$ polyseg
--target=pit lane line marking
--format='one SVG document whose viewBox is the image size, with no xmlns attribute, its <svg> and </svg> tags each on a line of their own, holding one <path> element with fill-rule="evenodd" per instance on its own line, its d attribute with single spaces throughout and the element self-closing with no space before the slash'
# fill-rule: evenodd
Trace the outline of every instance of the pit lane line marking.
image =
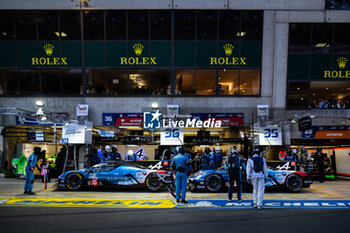
<svg viewBox="0 0 350 233">
<path fill-rule="evenodd" d="M 316 193 L 332 197 L 337 197 L 337 195 L 325 193 L 326 192 L 319 191 L 317 191 L 326 187 L 321 187 L 316 189 L 310 188 L 310 191 L 312 191 Z"/>
<path fill-rule="evenodd" d="M 58 187 L 54 184 L 53 186 L 45 190 L 45 189 L 39 191 L 36 193 L 40 195 L 42 193 L 52 190 L 52 189 Z"/>
<path fill-rule="evenodd" d="M 77 207 L 122 208 L 197 208 L 229 208 L 244 209 L 249 208 L 253 209 L 253 203 L 250 199 L 241 203 L 235 202 L 229 203 L 225 200 L 189 200 L 189 204 L 185 205 L 175 203 L 175 201 L 167 200 L 122 199 L 82 199 L 44 198 L 8 198 L 0 197 L 3 202 L 2 206 L 13 206 L 60 207 Z M 263 208 L 288 208 L 321 209 L 350 209 L 350 200 L 307 200 L 303 201 L 291 200 L 265 200 L 264 203 Z"/>
<path fill-rule="evenodd" d="M 169 200 L 160 200 L 128 199 L 89 199 L 55 198 L 34 198 L 0 198 L 4 200 L 9 199 L 5 202 L 4 206 L 26 206 L 49 207 L 90 207 L 119 208 L 173 208 L 175 205 Z"/>
</svg>

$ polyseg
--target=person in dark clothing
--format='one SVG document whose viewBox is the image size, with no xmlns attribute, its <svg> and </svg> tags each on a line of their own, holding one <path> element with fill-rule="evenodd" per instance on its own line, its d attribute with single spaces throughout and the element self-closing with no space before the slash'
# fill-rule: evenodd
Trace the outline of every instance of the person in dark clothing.
<svg viewBox="0 0 350 233">
<path fill-rule="evenodd" d="M 65 146 L 61 148 L 59 153 L 58 153 L 55 161 L 57 174 L 58 176 L 62 174 L 63 172 L 64 166 L 66 155 L 66 148 Z"/>
<path fill-rule="evenodd" d="M 200 159 L 200 163 L 202 166 L 202 168 L 203 170 L 210 169 L 210 159 L 211 161 L 210 149 L 207 147 L 204 152 L 201 156 Z"/>
<path fill-rule="evenodd" d="M 332 95 L 329 101 L 328 106 L 329 109 L 336 109 L 337 107 L 337 100 L 334 98 L 336 97 Z"/>
<path fill-rule="evenodd" d="M 325 179 L 324 168 L 324 164 L 325 156 L 322 152 L 322 150 L 321 148 L 317 148 L 316 152 L 314 156 L 314 161 L 318 170 L 319 180 L 320 183 L 323 183 Z"/>
<path fill-rule="evenodd" d="M 288 161 L 296 161 L 296 157 L 292 150 L 289 148 L 287 151 L 287 153 L 285 157 L 285 160 Z"/>
<path fill-rule="evenodd" d="M 229 177 L 229 185 L 228 198 L 228 202 L 232 202 L 232 195 L 234 186 L 234 182 L 236 182 L 237 196 L 238 202 L 242 202 L 242 194 L 241 173 L 241 168 L 245 170 L 245 165 L 242 161 L 236 150 L 232 150 L 225 162 L 225 168 L 227 169 Z"/>
<path fill-rule="evenodd" d="M 121 160 L 121 157 L 120 152 L 119 154 L 116 146 L 112 146 L 112 150 L 108 155 L 108 160 L 110 161 Z"/>
</svg>

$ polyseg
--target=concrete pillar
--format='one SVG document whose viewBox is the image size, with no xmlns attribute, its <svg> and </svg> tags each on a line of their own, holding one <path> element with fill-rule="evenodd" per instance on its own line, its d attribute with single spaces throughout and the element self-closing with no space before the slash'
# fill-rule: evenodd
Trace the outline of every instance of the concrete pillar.
<svg viewBox="0 0 350 233">
<path fill-rule="evenodd" d="M 273 99 L 273 108 L 286 108 L 287 73 L 288 51 L 289 23 L 275 23 L 275 41 L 274 62 L 274 66 Z"/>
<path fill-rule="evenodd" d="M 268 97 L 272 97 L 273 91 L 274 64 L 274 60 L 275 50 L 274 52 L 275 44 L 275 29 L 274 25 L 275 25 L 276 11 L 265 11 L 264 14 L 263 32 L 262 57 L 262 63 L 261 70 L 262 68 L 261 77 L 261 96 Z M 269 102 L 265 104 L 270 104 Z"/>
</svg>

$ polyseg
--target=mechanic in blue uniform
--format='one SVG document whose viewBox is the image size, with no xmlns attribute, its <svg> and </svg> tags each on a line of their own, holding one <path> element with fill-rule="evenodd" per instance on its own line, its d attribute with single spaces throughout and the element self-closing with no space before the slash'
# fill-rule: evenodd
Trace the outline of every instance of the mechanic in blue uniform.
<svg viewBox="0 0 350 233">
<path fill-rule="evenodd" d="M 102 163 L 106 160 L 105 159 L 102 152 L 100 151 L 102 150 L 97 149 L 95 153 L 93 155 L 93 165 L 97 164 Z"/>
<path fill-rule="evenodd" d="M 188 171 L 187 175 L 189 176 L 192 168 L 191 164 L 192 158 L 190 154 L 191 153 L 185 152 L 185 156 L 187 157 L 188 161 L 187 166 L 188 164 Z"/>
<path fill-rule="evenodd" d="M 116 146 L 112 146 L 112 148 L 111 152 L 108 153 L 108 160 L 113 161 L 117 160 L 121 160 L 121 156 L 120 153 L 119 154 Z"/>
<path fill-rule="evenodd" d="M 24 194 L 33 195 L 37 193 L 32 192 L 33 185 L 34 181 L 34 170 L 37 165 L 37 158 L 40 154 L 41 148 L 39 147 L 34 147 L 34 151 L 29 157 L 27 162 L 26 173 L 26 179 L 24 189 Z"/>
<path fill-rule="evenodd" d="M 174 158 L 171 164 L 171 167 L 175 170 L 176 174 L 176 200 L 179 204 L 179 202 L 185 204 L 189 203 L 186 201 L 187 181 L 187 177 L 188 165 L 189 161 L 187 157 L 185 155 L 185 149 L 182 145 L 181 147 L 177 149 L 178 153 Z M 180 190 L 181 192 L 181 197 L 180 194 Z"/>
<path fill-rule="evenodd" d="M 226 160 L 225 165 L 225 169 L 227 170 L 229 177 L 229 183 L 228 198 L 228 202 L 232 202 L 232 196 L 234 185 L 235 180 L 236 182 L 237 196 L 238 202 L 242 202 L 242 194 L 241 173 L 241 168 L 245 170 L 246 169 L 245 165 L 242 160 L 238 153 L 238 151 L 234 149 L 233 148 L 231 152 L 229 155 Z"/>
<path fill-rule="evenodd" d="M 296 161 L 296 157 L 294 153 L 291 152 L 293 151 L 289 148 L 287 151 L 287 154 L 285 156 L 285 161 Z"/>
<path fill-rule="evenodd" d="M 215 151 L 213 154 L 213 161 L 214 167 L 212 168 L 216 168 L 214 169 L 221 167 L 223 158 L 223 156 L 222 152 L 221 152 L 219 147 L 217 147 L 216 146 Z"/>
<path fill-rule="evenodd" d="M 136 161 L 137 159 L 137 155 L 132 151 L 134 150 L 129 150 L 125 156 L 125 160 L 128 161 Z"/>
<path fill-rule="evenodd" d="M 204 153 L 201 155 L 200 160 L 201 165 L 202 163 L 202 168 L 203 170 L 210 169 L 210 159 L 211 161 L 210 149 L 207 147 L 206 146 Z"/>
</svg>

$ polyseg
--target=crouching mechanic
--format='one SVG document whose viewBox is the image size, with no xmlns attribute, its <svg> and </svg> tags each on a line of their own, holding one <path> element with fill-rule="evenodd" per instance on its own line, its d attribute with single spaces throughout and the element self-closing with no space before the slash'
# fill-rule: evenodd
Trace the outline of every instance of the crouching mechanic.
<svg viewBox="0 0 350 233">
<path fill-rule="evenodd" d="M 186 155 L 185 157 L 185 149 L 182 145 L 177 151 L 178 155 L 175 156 L 171 164 L 171 167 L 175 170 L 176 176 L 176 200 L 179 204 L 179 202 L 185 204 L 189 203 L 186 201 L 187 181 L 187 177 L 188 165 L 189 161 L 187 157 Z M 180 194 L 180 190 L 181 192 L 181 197 Z"/>
<path fill-rule="evenodd" d="M 37 156 L 41 155 L 40 154 L 41 148 L 39 147 L 34 147 L 34 153 L 32 153 L 29 157 L 27 162 L 26 173 L 26 180 L 24 188 L 24 194 L 33 195 L 37 193 L 32 192 L 33 185 L 34 181 L 34 170 L 37 165 Z"/>
<path fill-rule="evenodd" d="M 239 155 L 237 150 L 232 150 L 225 163 L 225 169 L 227 169 L 229 177 L 229 185 L 228 198 L 228 202 L 232 202 L 232 195 L 234 186 L 234 182 L 236 182 L 237 196 L 238 202 L 242 202 L 242 194 L 241 173 L 241 167 L 246 170 L 245 165 Z"/>
<path fill-rule="evenodd" d="M 265 188 L 265 183 L 268 176 L 268 172 L 266 162 L 264 158 L 260 157 L 260 152 L 259 148 L 255 147 L 253 151 L 253 156 L 250 158 L 248 160 L 246 174 L 247 172 L 247 179 L 249 183 L 253 185 L 253 195 L 254 207 L 258 209 L 261 209 L 263 204 L 263 200 Z"/>
</svg>

